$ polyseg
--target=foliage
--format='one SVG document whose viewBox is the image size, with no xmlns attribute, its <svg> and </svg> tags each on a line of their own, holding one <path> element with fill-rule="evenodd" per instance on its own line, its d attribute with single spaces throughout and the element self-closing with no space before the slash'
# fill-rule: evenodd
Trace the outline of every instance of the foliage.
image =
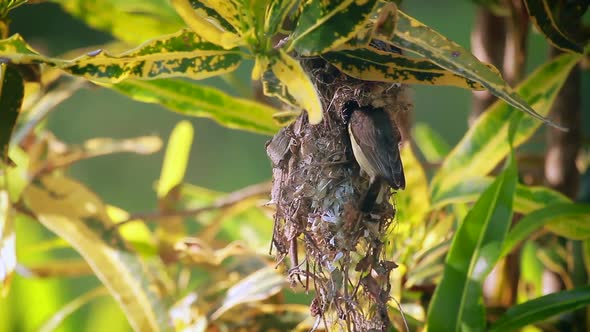
<svg viewBox="0 0 590 332">
<path fill-rule="evenodd" d="M 161 141 L 154 136 L 129 139 L 92 139 L 79 146 L 66 146 L 42 127 L 44 118 L 58 103 L 89 82 L 114 90 L 141 102 L 157 103 L 182 114 L 210 118 L 229 128 L 271 135 L 305 109 L 311 124 L 322 122 L 322 102 L 314 84 L 299 62 L 301 57 L 321 57 L 347 75 L 363 80 L 410 84 L 447 85 L 475 90 L 485 89 L 499 98 L 452 149 L 425 125 L 416 126 L 416 146 L 427 162 L 441 165 L 429 173 L 414 148 L 407 143 L 401 152 L 407 175 L 407 189 L 397 195 L 397 229 L 389 236 L 391 257 L 399 266 L 391 274 L 393 300 L 389 304 L 394 327 L 440 331 L 517 329 L 589 304 L 588 288 L 572 284 L 570 289 L 542 297 L 533 292 L 523 292 L 523 301 L 494 318 L 484 303 L 482 284 L 491 271 L 521 244 L 552 262 L 554 270 L 564 271 L 566 263 L 560 259 L 565 244 L 558 242 L 554 247 L 538 245 L 533 238 L 540 232 L 548 232 L 584 243 L 586 274 L 589 270 L 590 208 L 545 187 L 532 187 L 518 182 L 516 149 L 530 139 L 543 123 L 562 128 L 545 118 L 570 72 L 589 52 L 588 36 L 577 32 L 587 5 L 563 6 L 547 1 L 524 1 L 532 21 L 551 43 L 566 52 L 545 63 L 513 90 L 497 69 L 476 59 L 469 51 L 399 9 L 393 2 L 380 1 L 190 0 L 116 2 L 105 0 L 92 2 L 55 0 L 67 11 L 131 46 L 125 52 L 111 53 L 99 48 L 71 59 L 45 56 L 31 47 L 20 35 L 7 36 L 6 14 L 23 1 L 0 1 L 3 37 L 0 43 L 0 285 L 3 295 L 7 295 L 14 275 L 95 275 L 120 306 L 134 331 L 245 329 L 250 330 L 323 328 L 305 305 L 289 304 L 284 297 L 289 292 L 283 273 L 271 263 L 265 249 L 272 235 L 271 208 L 263 204 L 271 188 L 266 182 L 227 195 L 185 183 L 184 176 L 194 132 L 189 123 L 180 122 L 168 141 L 165 160 L 156 190 L 159 205 L 154 213 L 132 214 L 107 204 L 83 184 L 67 176 L 67 167 L 81 160 L 115 152 L 150 154 L 160 149 Z M 15 248 L 15 223 L 36 221 L 61 238 L 39 244 L 43 252 L 65 247 L 77 251 L 76 262 L 46 261 L 37 266 L 21 264 Z M 264 93 L 286 103 L 289 112 L 280 112 L 262 102 L 240 98 L 193 81 L 232 73 L 245 62 L 253 63 L 252 79 L 261 81 Z M 106 292 L 101 287 L 76 299 L 41 327 L 50 331 L 66 315 Z M 510 11 L 496 1 L 477 1 L 499 13 Z M 420 300 L 420 294 L 433 285 L 438 285 L 429 304 Z M 515 212 L 525 215 L 519 223 L 510 226 Z M 503 172 L 493 172 L 501 160 L 507 160 Z M 533 259 L 522 254 L 523 265 Z M 155 230 L 146 224 L 157 219 Z M 397 310 L 407 313 L 403 321 Z"/>
</svg>

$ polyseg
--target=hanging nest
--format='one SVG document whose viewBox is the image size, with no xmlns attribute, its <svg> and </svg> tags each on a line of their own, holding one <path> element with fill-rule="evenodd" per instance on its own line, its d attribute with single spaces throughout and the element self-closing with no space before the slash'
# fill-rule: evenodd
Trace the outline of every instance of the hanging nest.
<svg viewBox="0 0 590 332">
<path fill-rule="evenodd" d="M 273 164 L 273 183 L 271 202 L 276 205 L 275 223 L 273 244 L 277 251 L 277 260 L 284 261 L 286 257 L 290 263 L 289 277 L 293 285 L 300 283 L 305 287 L 313 286 L 316 296 L 311 305 L 312 315 L 318 317 L 317 323 L 323 322 L 327 328 L 354 331 L 385 331 L 391 326 L 387 308 L 390 297 L 389 273 L 398 265 L 387 260 L 385 240 L 395 215 L 391 189 L 387 188 L 370 213 L 361 213 L 361 203 L 369 187 L 369 177 L 361 172 L 353 156 L 346 126 L 342 114 L 342 108 L 347 101 L 353 100 L 362 106 L 384 107 L 392 119 L 394 114 L 407 109 L 410 105 L 404 96 L 403 87 L 397 84 L 363 81 L 351 78 L 320 58 L 302 60 L 302 64 L 312 79 L 321 97 L 324 111 L 322 123 L 315 125 L 309 124 L 307 116 L 304 112 L 291 124 L 284 128 L 267 143 L 267 153 Z"/>
</svg>

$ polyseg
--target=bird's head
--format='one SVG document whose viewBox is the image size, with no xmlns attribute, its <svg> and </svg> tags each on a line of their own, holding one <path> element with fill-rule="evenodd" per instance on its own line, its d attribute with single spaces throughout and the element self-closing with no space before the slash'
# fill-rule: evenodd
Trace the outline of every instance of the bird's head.
<svg viewBox="0 0 590 332">
<path fill-rule="evenodd" d="M 344 103 L 344 104 L 341 109 L 341 115 L 343 122 L 347 125 L 351 117 L 353 112 L 359 109 L 360 107 L 359 103 L 355 100 L 349 100 Z"/>
</svg>

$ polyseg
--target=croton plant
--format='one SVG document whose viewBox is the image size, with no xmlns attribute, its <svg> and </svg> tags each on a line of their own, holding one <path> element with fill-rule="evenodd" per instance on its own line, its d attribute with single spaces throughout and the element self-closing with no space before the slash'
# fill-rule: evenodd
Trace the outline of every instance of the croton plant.
<svg viewBox="0 0 590 332">
<path fill-rule="evenodd" d="M 590 288 L 579 285 L 541 298 L 539 291 L 522 293 L 523 302 L 493 316 L 484 303 L 483 282 L 507 255 L 523 249 L 523 256 L 532 261 L 539 246 L 530 237 L 541 229 L 569 240 L 583 241 L 586 257 L 590 251 L 590 209 L 549 188 L 519 184 L 515 152 L 544 123 L 563 132 L 569 129 L 547 119 L 551 106 L 572 69 L 588 54 L 588 32 L 581 22 L 589 4 L 579 1 L 523 0 L 529 18 L 561 54 L 542 65 L 513 90 L 494 66 L 479 61 L 471 52 L 406 13 L 399 1 L 369 0 L 207 0 L 93 1 L 53 0 L 70 13 L 84 20 L 91 27 L 111 33 L 118 41 L 97 48 L 73 51 L 62 57 L 46 57 L 8 29 L 9 11 L 28 1 L 0 1 L 1 32 L 0 51 L 0 275 L 4 294 L 17 267 L 14 224 L 21 219 L 34 219 L 61 238 L 83 258 L 79 270 L 96 275 L 121 308 L 135 331 L 300 330 L 414 330 L 447 331 L 516 329 L 589 304 Z M 41 125 L 52 107 L 89 83 L 111 89 L 142 102 L 157 103 L 185 115 L 212 118 L 222 126 L 273 136 L 266 149 L 273 164 L 273 183 L 250 187 L 226 196 L 183 182 L 193 129 L 187 122 L 180 123 L 171 135 L 157 188 L 158 213 L 137 216 L 107 204 L 63 170 L 78 160 L 115 152 L 153 153 L 162 145 L 158 137 L 89 141 L 81 147 L 65 147 Z M 357 200 L 367 181 L 350 160 L 341 110 L 346 98 L 385 98 L 394 113 L 405 112 L 411 103 L 404 97 L 404 87 L 417 84 L 451 86 L 473 90 L 487 90 L 499 99 L 473 124 L 458 145 L 450 150 L 428 129 L 416 130 L 416 143 L 405 143 L 401 151 L 407 188 L 393 195 L 373 216 L 362 217 L 347 203 Z M 268 98 L 252 100 L 235 97 L 197 81 L 216 76 L 226 76 L 248 61 L 253 63 L 251 78 Z M 220 224 L 247 224 L 274 245 L 279 262 L 290 261 L 288 272 L 243 238 L 218 239 Z M 289 286 L 302 288 L 315 294 L 310 304 L 289 304 L 282 295 Z M 511 15 L 510 6 L 501 1 L 477 1 L 500 15 Z M 184 222 L 198 216 L 199 232 L 187 234 Z M 105 293 L 102 288 L 83 295 L 82 303 Z M 423 160 L 437 166 L 434 173 L 426 172 Z M 21 264 L 19 268 L 35 275 L 35 269 Z M 145 221 L 159 220 L 155 231 Z M 524 216 L 511 227 L 514 213 Z M 194 276 L 197 286 L 185 281 Z M 503 171 L 496 167 L 505 160 Z"/>
</svg>

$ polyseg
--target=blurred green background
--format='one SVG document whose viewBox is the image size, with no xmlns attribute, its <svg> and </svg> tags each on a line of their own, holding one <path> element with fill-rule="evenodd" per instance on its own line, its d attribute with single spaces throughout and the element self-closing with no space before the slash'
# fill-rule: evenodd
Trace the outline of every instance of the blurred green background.
<svg viewBox="0 0 590 332">
<path fill-rule="evenodd" d="M 92 137 L 110 137 L 121 138 L 155 134 L 166 140 L 173 126 L 185 117 L 155 105 L 138 103 L 109 90 L 97 88 L 83 90 L 59 106 L 50 116 L 48 125 L 58 138 L 68 143 L 80 143 Z M 271 175 L 270 165 L 265 153 L 264 145 L 268 137 L 226 129 L 209 120 L 190 118 L 195 128 L 195 138 L 186 178 L 188 182 L 220 191 L 230 191 L 269 179 Z M 107 202 L 133 212 L 155 210 L 156 196 L 153 189 L 154 181 L 158 178 L 163 156 L 161 152 L 150 156 L 122 154 L 83 161 L 71 168 L 70 174 L 85 183 Z M 98 281 L 93 277 L 70 279 L 25 279 L 16 275 L 9 297 L 0 300 L 0 331 L 34 331 L 56 311 L 71 299 L 98 285 Z M 18 32 L 39 51 L 49 55 L 57 55 L 72 49 L 100 44 L 111 40 L 110 35 L 90 29 L 83 23 L 63 12 L 58 5 L 44 3 L 19 7 L 11 13 L 11 33 Z M 470 92 L 456 88 L 418 86 L 412 88 L 415 107 L 413 113 L 416 122 L 426 122 L 444 137 L 452 145 L 458 142 L 467 129 L 467 118 L 471 105 Z M 464 46 L 468 46 L 476 7 L 468 1 L 454 1 L 452 6 L 442 1 L 413 0 L 404 3 L 407 12 Z M 107 297 L 103 297 L 75 313 L 62 324 L 58 331 L 128 331 L 129 327 L 115 302 Z M 26 221 L 17 222 L 18 247 L 23 248 L 49 236 L 40 226 Z M 527 67 L 529 72 L 546 60 L 547 44 L 539 34 L 533 34 L 530 39 L 530 57 Z M 28 262 L 42 261 L 47 255 L 24 255 L 22 249 L 19 253 Z M 232 93 L 221 79 L 215 79 L 205 82 Z M 243 68 L 239 75 L 246 87 L 250 85 L 248 68 Z M 588 73 L 584 77 L 584 91 L 590 91 Z M 586 95 L 584 109 L 589 108 L 589 99 Z"/>
</svg>

